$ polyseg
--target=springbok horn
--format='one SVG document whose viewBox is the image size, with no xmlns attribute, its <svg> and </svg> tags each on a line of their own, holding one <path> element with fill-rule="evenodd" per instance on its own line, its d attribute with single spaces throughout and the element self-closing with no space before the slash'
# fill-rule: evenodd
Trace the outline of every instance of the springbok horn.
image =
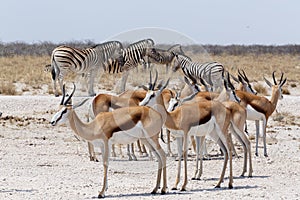
<svg viewBox="0 0 300 200">
<path fill-rule="evenodd" d="M 274 70 L 272 74 L 273 80 L 275 85 L 277 85 L 277 83 L 275 77 L 275 72 Z"/>
<path fill-rule="evenodd" d="M 73 90 L 71 94 L 67 99 L 64 104 L 65 105 L 69 102 L 73 95 L 74 95 L 76 87 L 75 83 L 73 81 L 73 87 L 74 85 Z"/>
<path fill-rule="evenodd" d="M 63 85 L 62 94 L 62 99 L 60 105 L 64 105 L 65 93 L 65 84 Z"/>
<path fill-rule="evenodd" d="M 246 82 L 249 83 L 249 81 L 244 71 L 245 70 L 242 70 L 244 77 L 243 77 Z"/>
<path fill-rule="evenodd" d="M 231 81 L 230 77 L 232 77 L 232 75 L 228 76 L 228 79 L 227 79 L 229 87 L 233 90 L 235 90 L 235 88 Z"/>
<path fill-rule="evenodd" d="M 281 84 L 283 77 L 284 73 L 282 71 L 281 73 L 281 77 L 279 83 L 280 84 Z"/>
</svg>

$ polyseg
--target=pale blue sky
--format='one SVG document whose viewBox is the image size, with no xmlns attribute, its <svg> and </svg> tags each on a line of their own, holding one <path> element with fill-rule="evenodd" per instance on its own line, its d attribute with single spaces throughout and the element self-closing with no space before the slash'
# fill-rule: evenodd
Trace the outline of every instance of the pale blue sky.
<svg viewBox="0 0 300 200">
<path fill-rule="evenodd" d="M 197 1 L 157 0 L 146 1 L 138 0 L 109 0 L 105 1 L 95 0 L 80 1 L 76 0 L 53 0 L 49 1 L 29 0 L 24 1 L 16 0 L 1 0 L 0 25 L 0 42 L 7 42 L 22 41 L 30 43 L 47 41 L 54 42 L 63 42 L 77 40 L 91 40 L 97 43 L 107 40 L 122 32 L 145 27 L 153 27 L 176 31 L 185 35 L 200 44 L 270 44 L 274 45 L 287 44 L 300 44 L 300 0 L 253 0 L 249 1 L 241 0 L 232 1 L 218 0 Z M 168 42 L 180 43 L 177 38 L 167 33 L 160 36 Z M 148 37 L 146 30 L 144 37 Z"/>
</svg>

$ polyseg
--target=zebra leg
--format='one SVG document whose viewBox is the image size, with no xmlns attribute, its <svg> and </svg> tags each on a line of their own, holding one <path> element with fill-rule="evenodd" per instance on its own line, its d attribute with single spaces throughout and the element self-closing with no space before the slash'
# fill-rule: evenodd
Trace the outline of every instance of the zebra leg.
<svg viewBox="0 0 300 200">
<path fill-rule="evenodd" d="M 126 85 L 127 80 L 129 75 L 129 71 L 125 71 L 127 72 L 124 72 L 123 77 L 122 75 L 120 90 L 119 89 L 118 93 L 121 93 L 125 91 Z"/>
<path fill-rule="evenodd" d="M 94 80 L 96 71 L 94 70 L 95 71 L 91 71 L 88 73 L 89 77 L 89 82 L 88 95 L 91 96 L 95 96 L 96 94 L 94 91 L 93 86 L 94 88 L 93 84 L 94 86 Z"/>
</svg>

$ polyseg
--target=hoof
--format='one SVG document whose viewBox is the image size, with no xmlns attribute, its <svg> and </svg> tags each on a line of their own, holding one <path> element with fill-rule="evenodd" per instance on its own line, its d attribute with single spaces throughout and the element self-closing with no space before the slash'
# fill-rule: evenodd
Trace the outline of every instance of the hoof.
<svg viewBox="0 0 300 200">
<path fill-rule="evenodd" d="M 181 188 L 180 192 L 181 191 L 186 191 L 186 189 L 185 188 Z"/>
<path fill-rule="evenodd" d="M 157 193 L 156 190 L 154 190 L 150 193 L 152 194 L 156 194 Z"/>
<path fill-rule="evenodd" d="M 268 155 L 266 154 L 263 155 L 266 157 L 268 157 Z"/>
<path fill-rule="evenodd" d="M 244 177 L 244 173 L 240 175 L 240 177 Z"/>
<path fill-rule="evenodd" d="M 163 190 L 161 191 L 161 195 L 163 195 L 167 193 L 165 192 L 167 191 Z"/>
<path fill-rule="evenodd" d="M 176 189 L 178 188 L 174 187 L 170 190 L 178 190 Z"/>
<path fill-rule="evenodd" d="M 216 185 L 215 188 L 221 188 L 220 185 Z"/>
<path fill-rule="evenodd" d="M 104 194 L 100 194 L 99 193 L 98 198 L 104 198 L 106 196 Z"/>
<path fill-rule="evenodd" d="M 55 94 L 55 97 L 59 97 L 59 95 L 57 94 Z"/>
<path fill-rule="evenodd" d="M 258 153 L 254 153 L 256 154 L 254 155 L 258 157 Z"/>
<path fill-rule="evenodd" d="M 194 177 L 190 180 L 202 180 L 200 178 L 196 178 Z"/>
</svg>

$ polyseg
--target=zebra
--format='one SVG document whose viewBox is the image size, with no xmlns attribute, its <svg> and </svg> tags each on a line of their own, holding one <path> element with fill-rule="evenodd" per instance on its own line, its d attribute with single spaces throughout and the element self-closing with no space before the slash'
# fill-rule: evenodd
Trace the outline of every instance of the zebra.
<svg viewBox="0 0 300 200">
<path fill-rule="evenodd" d="M 142 64 L 145 68 L 149 67 L 148 58 L 148 54 L 147 56 L 145 50 L 149 48 L 153 48 L 155 43 L 154 42 L 152 39 L 148 38 L 149 39 L 144 39 L 131 44 L 126 48 L 127 52 L 123 52 L 123 57 L 128 66 L 136 67 L 138 64 Z"/>
<path fill-rule="evenodd" d="M 170 66 L 176 54 L 179 54 L 184 55 L 184 53 L 181 48 L 181 45 L 179 44 L 177 44 L 170 47 L 170 48 L 166 50 L 160 49 L 156 49 L 157 53 L 160 54 L 161 57 L 160 60 L 155 59 L 151 57 L 148 57 L 148 62 L 149 64 L 152 63 L 166 65 L 166 72 L 168 73 L 169 66 Z"/>
<path fill-rule="evenodd" d="M 174 58 L 174 61 L 173 72 L 177 71 L 180 67 L 187 78 L 191 79 L 193 82 L 198 81 L 202 79 L 207 82 L 212 82 L 213 86 L 213 91 L 218 91 L 222 89 L 223 87 L 224 68 L 222 64 L 217 62 L 210 62 L 202 63 L 202 64 L 194 62 L 188 57 L 183 55 L 177 54 L 176 54 Z"/>
<path fill-rule="evenodd" d="M 60 46 L 54 49 L 51 56 L 51 63 L 52 69 L 50 68 L 52 74 L 52 78 L 53 86 L 55 92 L 55 96 L 58 96 L 58 92 L 56 86 L 56 82 L 58 81 L 62 90 L 63 84 L 63 79 L 66 74 L 70 72 L 83 75 L 87 77 L 89 81 L 88 92 L 89 96 L 94 96 L 95 94 L 93 87 L 95 75 L 101 67 L 104 68 L 104 63 L 110 58 L 119 56 L 123 48 L 122 44 L 118 41 L 111 41 L 100 44 L 98 44 L 92 47 L 83 50 L 67 46 Z"/>
<path fill-rule="evenodd" d="M 155 48 L 153 47 L 155 42 L 151 39 L 146 39 L 131 44 L 126 48 L 121 50 L 121 54 L 118 58 L 110 59 L 106 66 L 106 70 L 123 72 L 123 74 L 121 82 L 121 87 L 119 92 L 121 92 L 125 91 L 126 83 L 129 73 L 127 72 L 131 69 L 135 68 L 140 64 L 144 64 L 147 57 L 153 58 L 155 60 L 161 60 L 161 56 L 157 53 Z"/>
</svg>

